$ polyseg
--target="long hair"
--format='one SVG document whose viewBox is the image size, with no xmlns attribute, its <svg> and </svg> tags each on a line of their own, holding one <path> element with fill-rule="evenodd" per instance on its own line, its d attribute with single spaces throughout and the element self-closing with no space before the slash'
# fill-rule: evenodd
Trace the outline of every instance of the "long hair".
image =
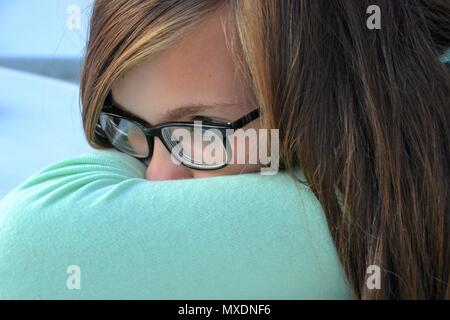
<svg viewBox="0 0 450 320">
<path fill-rule="evenodd" d="M 356 298 L 369 299 L 442 299 L 450 297 L 450 238 L 450 69 L 438 60 L 450 45 L 450 3 L 446 0 L 332 0 L 229 0 L 225 1 L 181 0 L 97 0 L 94 6 L 81 86 L 83 122 L 88 142 L 97 149 L 111 146 L 95 136 L 95 127 L 102 104 L 112 82 L 130 67 L 166 48 L 209 13 L 226 4 L 229 10 L 228 36 L 237 64 L 253 90 L 261 109 L 265 127 L 280 129 L 280 160 L 283 168 L 292 173 L 297 166 L 302 169 L 309 185 L 321 204 L 350 286 Z M 381 11 L 381 29 L 367 29 L 367 7 L 377 5 Z M 367 285 L 367 267 L 375 265 L 381 269 L 381 289 L 369 289 Z"/>
</svg>

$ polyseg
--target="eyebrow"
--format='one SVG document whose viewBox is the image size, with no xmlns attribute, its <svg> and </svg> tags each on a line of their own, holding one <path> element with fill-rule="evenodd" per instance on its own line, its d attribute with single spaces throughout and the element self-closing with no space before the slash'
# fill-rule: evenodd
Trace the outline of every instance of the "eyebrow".
<svg viewBox="0 0 450 320">
<path fill-rule="evenodd" d="M 190 104 L 182 106 L 177 107 L 168 111 L 164 113 L 161 122 L 173 121 L 178 120 L 187 116 L 197 114 L 204 111 L 209 109 L 213 109 L 225 107 L 238 106 L 233 103 L 207 103 L 209 104 L 201 103 L 190 103 Z M 131 116 L 142 119 L 141 117 L 132 112 L 120 104 L 116 101 L 111 93 L 112 102 L 115 106 Z"/>
</svg>

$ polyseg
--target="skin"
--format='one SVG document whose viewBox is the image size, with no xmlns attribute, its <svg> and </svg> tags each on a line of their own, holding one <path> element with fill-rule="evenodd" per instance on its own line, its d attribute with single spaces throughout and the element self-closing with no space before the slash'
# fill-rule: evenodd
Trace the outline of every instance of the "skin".
<svg viewBox="0 0 450 320">
<path fill-rule="evenodd" d="M 212 14 L 188 33 L 172 47 L 134 67 L 129 70 L 113 84 L 112 91 L 113 99 L 120 107 L 153 125 L 168 121 L 179 121 L 194 120 L 194 116 L 204 116 L 223 121 L 234 121 L 255 108 L 252 97 L 251 90 L 243 85 L 226 43 L 222 22 L 225 16 L 221 10 Z M 221 169 L 207 171 L 190 169 L 182 165 L 178 165 L 171 161 L 171 155 L 159 139 L 155 138 L 153 157 L 147 163 L 145 178 L 149 180 L 161 180 L 199 178 L 222 175 L 229 175 L 259 171 L 260 164 L 248 164 L 248 154 L 250 147 L 246 145 L 246 164 L 230 164 Z M 205 104 L 205 108 L 179 117 L 173 114 L 174 109 L 193 104 Z M 259 117 L 242 129 L 257 128 L 261 126 Z M 236 146 L 232 143 L 233 157 L 237 157 Z"/>
</svg>

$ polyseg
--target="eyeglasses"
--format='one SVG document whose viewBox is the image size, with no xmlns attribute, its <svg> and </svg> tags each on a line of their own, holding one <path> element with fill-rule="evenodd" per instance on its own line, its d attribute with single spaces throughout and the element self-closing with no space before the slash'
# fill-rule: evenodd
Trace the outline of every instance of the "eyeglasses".
<svg viewBox="0 0 450 320">
<path fill-rule="evenodd" d="M 232 156 L 227 137 L 236 130 L 241 128 L 258 118 L 260 114 L 259 109 L 254 110 L 234 121 L 224 123 L 201 117 L 202 120 L 165 122 L 153 127 L 147 122 L 120 109 L 115 105 L 110 92 L 106 99 L 104 107 L 100 114 L 98 123 L 96 127 L 96 134 L 108 140 L 113 147 L 142 161 L 148 160 L 152 157 L 154 146 L 154 137 L 158 137 L 177 162 L 189 168 L 201 170 L 213 170 L 225 167 L 230 161 Z"/>
</svg>

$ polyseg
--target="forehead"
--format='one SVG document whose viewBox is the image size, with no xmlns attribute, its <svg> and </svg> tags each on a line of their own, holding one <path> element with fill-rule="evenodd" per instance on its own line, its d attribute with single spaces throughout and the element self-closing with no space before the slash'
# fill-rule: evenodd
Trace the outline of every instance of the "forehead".
<svg viewBox="0 0 450 320">
<path fill-rule="evenodd" d="M 191 102 L 205 103 L 210 102 L 238 103 L 242 101 L 245 95 L 245 91 L 239 81 L 237 70 L 226 41 L 225 31 L 223 26 L 226 16 L 222 10 L 210 14 L 210 15 L 193 29 L 184 35 L 171 47 L 165 50 L 156 56 L 147 59 L 129 70 L 113 84 L 113 92 L 118 101 L 130 108 L 139 108 L 144 106 L 155 111 L 173 108 Z"/>
</svg>

